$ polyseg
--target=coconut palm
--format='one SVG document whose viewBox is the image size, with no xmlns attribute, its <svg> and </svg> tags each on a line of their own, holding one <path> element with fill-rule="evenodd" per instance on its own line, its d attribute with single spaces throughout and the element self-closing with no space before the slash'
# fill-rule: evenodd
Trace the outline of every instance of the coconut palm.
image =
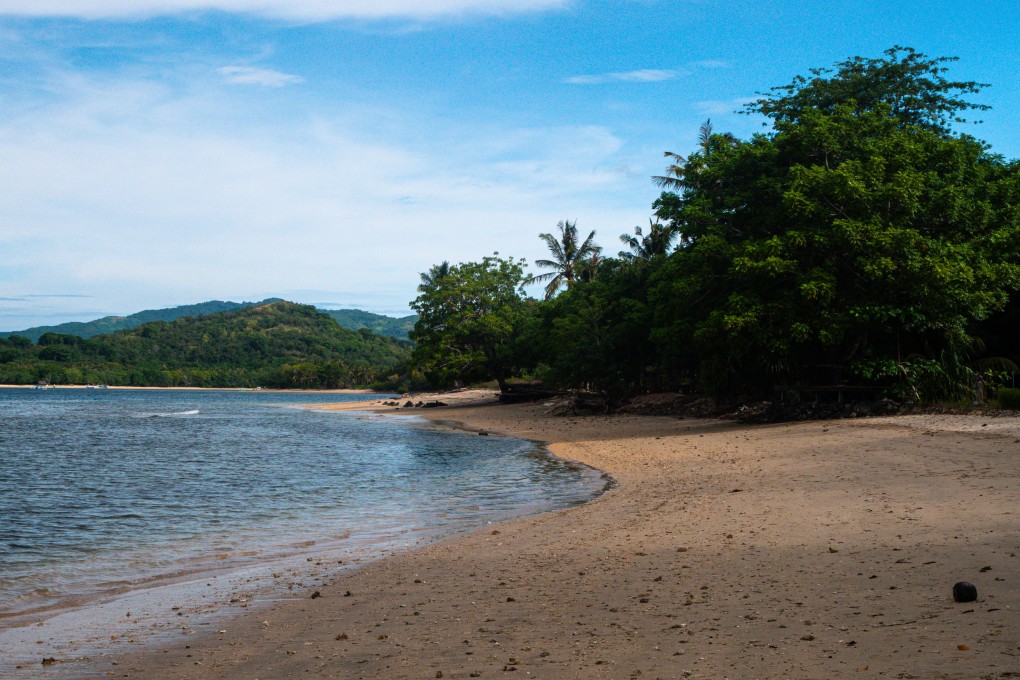
<svg viewBox="0 0 1020 680">
<path fill-rule="evenodd" d="M 435 287 L 441 280 L 449 276 L 450 272 L 450 263 L 444 260 L 441 264 L 432 266 L 427 273 L 420 273 L 421 283 L 418 287 L 419 292 L 424 292 L 428 289 Z"/>
<path fill-rule="evenodd" d="M 580 246 L 576 222 L 564 221 L 558 222 L 559 236 L 544 232 L 538 236 L 547 244 L 552 255 L 552 259 L 535 260 L 536 267 L 553 270 L 543 274 L 531 276 L 525 283 L 548 282 L 545 289 L 545 298 L 549 299 L 564 285 L 569 289 L 580 275 L 586 263 L 601 252 L 601 248 L 593 242 L 595 231 L 593 230 Z"/>
<path fill-rule="evenodd" d="M 678 232 L 673 228 L 658 221 L 650 219 L 649 231 L 645 235 L 640 226 L 634 227 L 634 235 L 626 234 L 620 234 L 620 241 L 630 248 L 630 252 L 621 251 L 618 256 L 625 261 L 642 260 L 651 260 L 656 257 L 668 254 L 678 236 Z"/>
<path fill-rule="evenodd" d="M 683 188 L 683 176 L 686 159 L 678 153 L 667 151 L 663 155 L 672 161 L 667 168 L 666 175 L 652 177 L 653 182 L 658 186 L 671 191 L 675 191 Z M 715 133 L 710 119 L 706 119 L 699 129 L 698 144 L 700 152 L 703 158 L 707 159 L 712 154 L 712 138 L 718 138 L 726 144 L 731 146 L 736 144 L 738 140 L 732 133 Z"/>
<path fill-rule="evenodd" d="M 590 282 L 596 278 L 603 260 L 601 253 L 601 248 L 598 251 L 594 252 L 586 259 L 581 261 L 578 266 L 577 280 L 583 282 Z"/>
</svg>

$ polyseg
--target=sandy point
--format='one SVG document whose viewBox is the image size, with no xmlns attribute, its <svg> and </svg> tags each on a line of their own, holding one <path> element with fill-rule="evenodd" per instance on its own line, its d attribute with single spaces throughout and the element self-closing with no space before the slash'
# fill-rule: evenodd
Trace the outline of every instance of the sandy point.
<svg viewBox="0 0 1020 680">
<path fill-rule="evenodd" d="M 728 422 L 635 416 L 552 418 L 537 404 L 402 409 L 479 429 L 550 442 L 555 453 L 609 472 L 619 484 L 590 504 L 478 529 L 475 533 L 376 562 L 272 609 L 235 619 L 213 634 L 187 635 L 162 649 L 88 660 L 87 670 L 96 676 L 160 678 L 478 678 L 517 677 L 542 678 L 997 678 L 1020 674 L 1020 418 L 923 416 L 751 426 Z M 959 580 L 976 584 L 978 601 L 955 604 L 951 587 Z"/>
</svg>

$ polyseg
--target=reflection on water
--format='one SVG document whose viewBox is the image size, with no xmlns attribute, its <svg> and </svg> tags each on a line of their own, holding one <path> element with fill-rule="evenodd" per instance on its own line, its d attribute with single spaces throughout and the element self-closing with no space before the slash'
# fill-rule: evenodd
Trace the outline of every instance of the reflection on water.
<svg viewBox="0 0 1020 680">
<path fill-rule="evenodd" d="M 408 532 L 442 532 L 585 501 L 600 491 L 603 482 L 590 470 L 549 456 L 529 442 L 414 425 L 403 419 L 281 408 L 310 401 L 310 395 L 269 393 L 58 390 L 43 391 L 0 389 L 0 628 L 12 616 L 34 610 L 75 604 L 176 576 L 243 566 L 308 550 L 350 543 L 362 551 Z M 351 400 L 351 395 L 315 395 L 315 401 Z"/>
</svg>

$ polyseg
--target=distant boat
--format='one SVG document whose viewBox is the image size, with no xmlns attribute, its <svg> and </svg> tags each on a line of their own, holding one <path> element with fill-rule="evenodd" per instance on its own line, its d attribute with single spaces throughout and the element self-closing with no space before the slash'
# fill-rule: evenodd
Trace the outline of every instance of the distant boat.
<svg viewBox="0 0 1020 680">
<path fill-rule="evenodd" d="M 35 385 L 35 389 L 39 390 L 46 389 L 51 389 L 55 386 L 50 385 L 47 380 L 40 380 Z"/>
<path fill-rule="evenodd" d="M 86 384 L 86 389 L 102 389 L 104 390 L 109 388 L 106 384 L 88 384 L 87 386 Z"/>
</svg>

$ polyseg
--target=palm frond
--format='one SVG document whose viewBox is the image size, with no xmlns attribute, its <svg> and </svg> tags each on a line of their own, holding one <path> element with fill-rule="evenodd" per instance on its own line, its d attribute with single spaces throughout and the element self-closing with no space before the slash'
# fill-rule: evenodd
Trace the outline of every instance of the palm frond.
<svg viewBox="0 0 1020 680">
<path fill-rule="evenodd" d="M 523 282 L 527 285 L 535 283 L 540 283 L 547 280 L 559 275 L 559 272 L 547 272 L 547 273 L 531 275 Z"/>
<path fill-rule="evenodd" d="M 601 247 L 597 245 L 593 242 L 596 233 L 594 229 L 588 236 L 576 253 L 575 258 L 576 260 L 582 259 L 596 253 L 601 252 Z"/>
</svg>

